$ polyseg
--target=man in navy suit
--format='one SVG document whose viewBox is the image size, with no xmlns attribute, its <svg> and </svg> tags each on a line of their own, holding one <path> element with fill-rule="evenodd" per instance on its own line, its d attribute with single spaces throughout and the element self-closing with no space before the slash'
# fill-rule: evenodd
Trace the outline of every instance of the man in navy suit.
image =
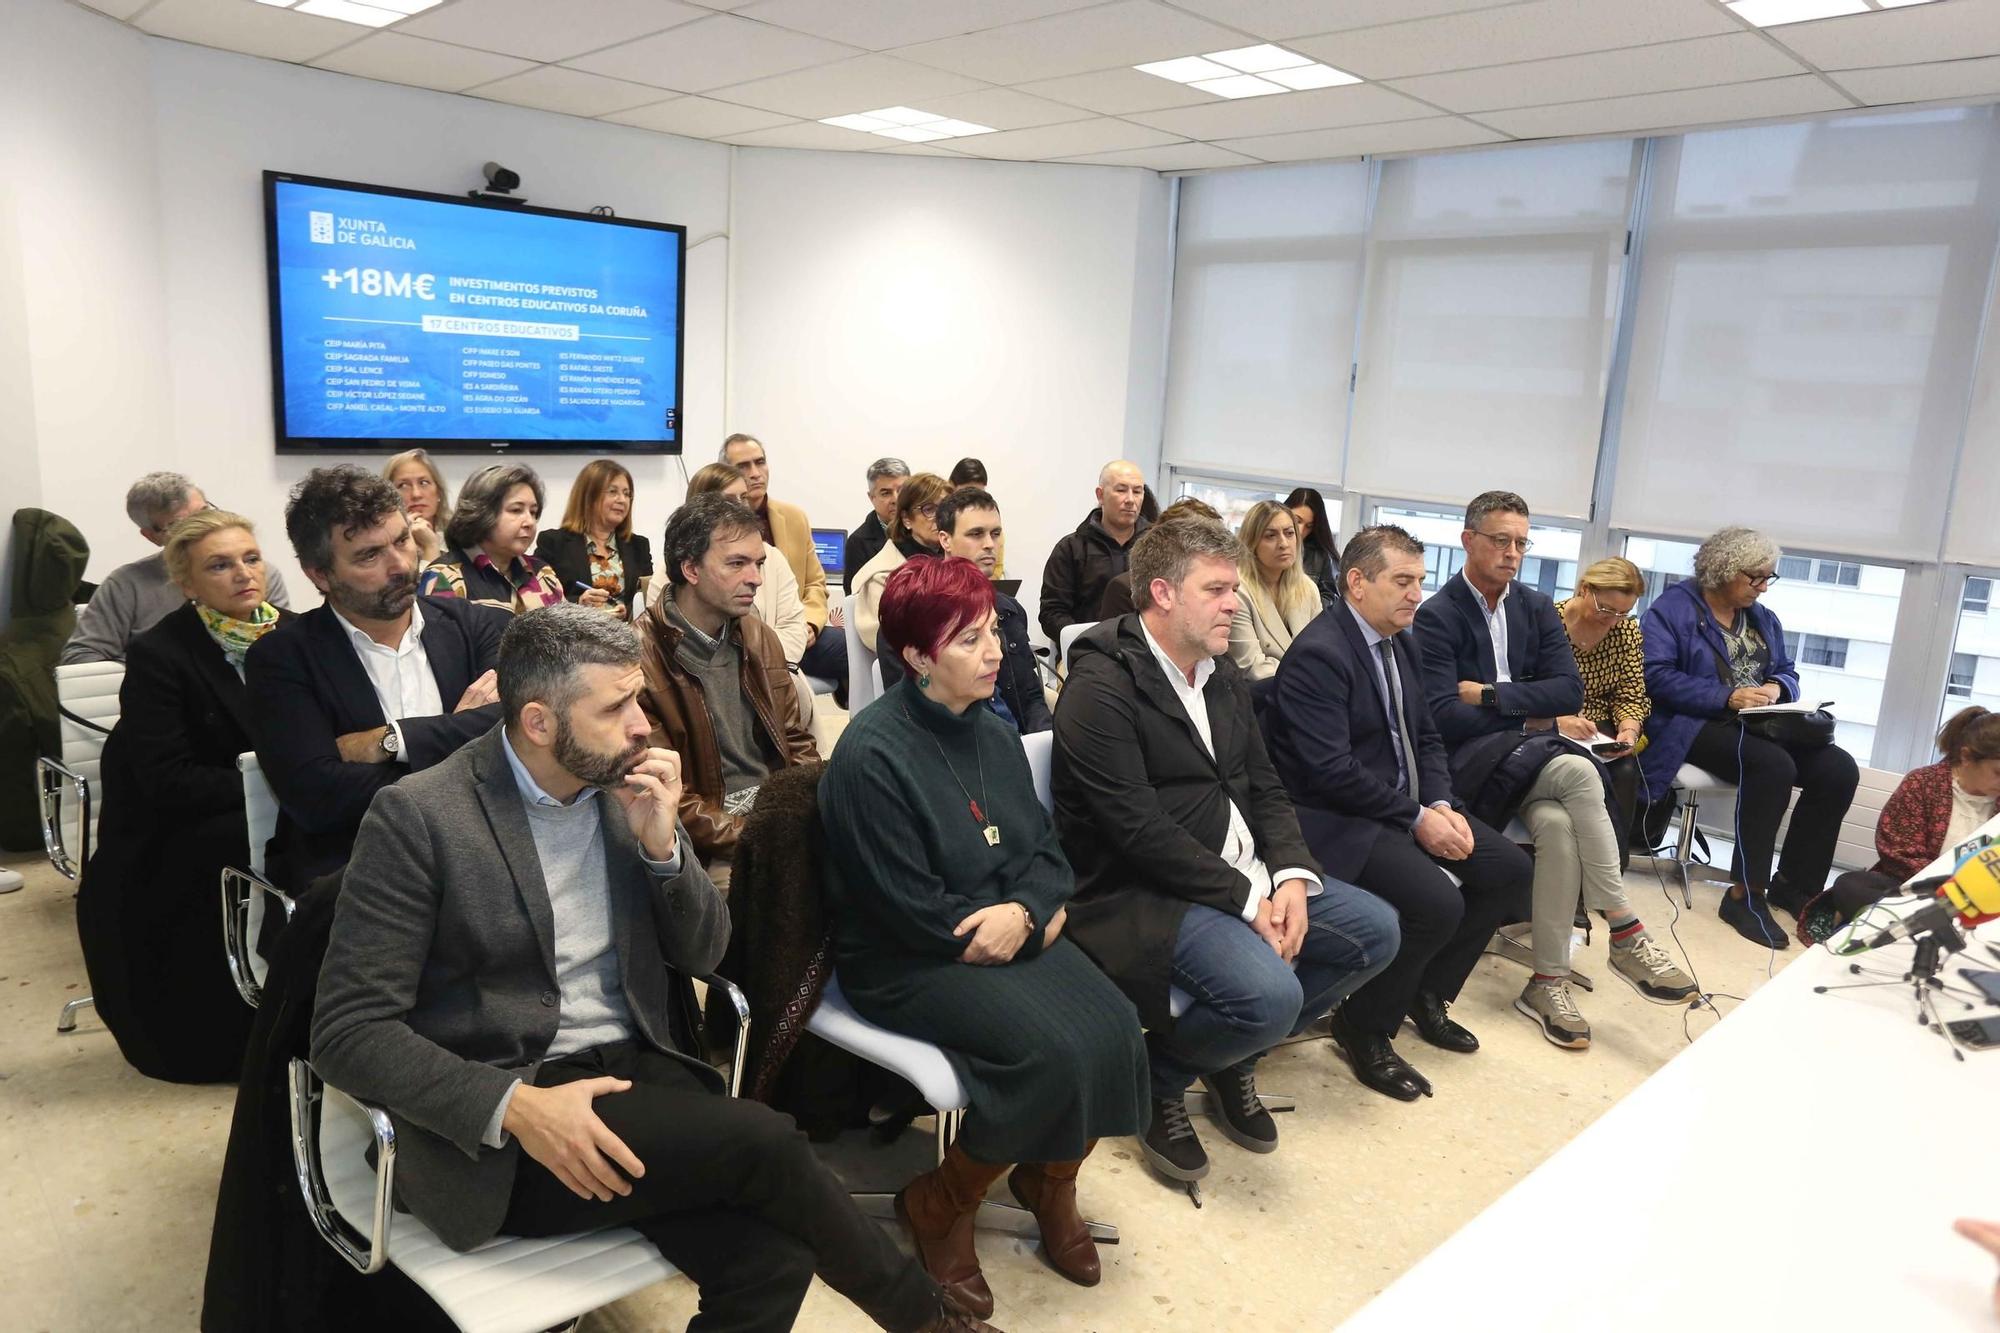
<svg viewBox="0 0 2000 1333">
<path fill-rule="evenodd" d="M 1365 1086 L 1406 1101 L 1432 1093 L 1430 1082 L 1396 1053 L 1391 1041 L 1407 1015 L 1425 1040 L 1446 1050 L 1470 1054 L 1479 1041 L 1446 1013 L 1498 925 L 1525 908 L 1532 870 L 1527 854 L 1466 812 L 1452 789 L 1443 743 L 1424 700 L 1410 627 L 1422 595 L 1424 547 L 1400 527 L 1378 526 L 1354 534 L 1343 551 L 1339 574 L 1344 600 L 1306 626 L 1281 660 L 1263 721 L 1272 760 L 1295 806 L 1305 841 L 1329 873 L 1389 901 L 1399 911 L 1402 944 L 1390 967 L 1353 993 L 1335 1013 L 1333 1032 Z"/>
<path fill-rule="evenodd" d="M 1693 981 L 1645 932 L 1624 890 L 1617 825 L 1597 760 L 1573 743 L 1555 739 L 1554 718 L 1578 712 L 1584 697 L 1582 680 L 1561 616 L 1549 596 L 1514 581 L 1529 550 L 1530 513 L 1526 501 L 1512 492 L 1488 491 L 1470 501 L 1462 537 L 1467 563 L 1415 615 L 1426 695 L 1446 744 L 1458 786 L 1478 805 L 1482 791 L 1524 779 L 1523 735 L 1547 732 L 1552 739 L 1525 743 L 1565 751 L 1545 760 L 1516 799 L 1536 850 L 1531 918 L 1534 970 L 1514 1008 L 1540 1025 L 1546 1040 L 1568 1049 L 1586 1049 L 1591 1035 L 1568 983 L 1573 924 L 1579 902 L 1604 916 L 1609 928 L 1611 969 L 1646 999 L 1665 1004 L 1683 1003 L 1696 990 Z"/>
<path fill-rule="evenodd" d="M 495 666 L 507 614 L 457 599 L 416 597 L 418 557 L 398 492 L 378 475 L 354 466 L 314 469 L 292 490 L 285 523 L 299 562 L 327 602 L 263 636 L 245 657 L 245 676 L 253 740 L 263 770 L 282 811 L 266 862 L 271 881 L 293 894 L 347 862 L 361 821 L 375 793 L 408 773 L 437 764 L 500 720 Z"/>
</svg>

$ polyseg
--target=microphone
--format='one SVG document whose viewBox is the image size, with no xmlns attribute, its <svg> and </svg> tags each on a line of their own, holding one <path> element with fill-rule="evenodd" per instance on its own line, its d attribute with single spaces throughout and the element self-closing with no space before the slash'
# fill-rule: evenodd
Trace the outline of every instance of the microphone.
<svg viewBox="0 0 2000 1333">
<path fill-rule="evenodd" d="M 1916 882 L 1909 887 L 1917 896 L 1927 889 L 1935 889 L 1935 897 L 1913 912 L 1900 918 L 1873 938 L 1857 945 L 1852 939 L 1842 953 L 1879 948 L 1904 939 L 1933 934 L 1953 938 L 1957 924 L 1976 925 L 2000 916 L 2000 846 L 1987 846 L 1966 857 L 1948 877 Z"/>
</svg>

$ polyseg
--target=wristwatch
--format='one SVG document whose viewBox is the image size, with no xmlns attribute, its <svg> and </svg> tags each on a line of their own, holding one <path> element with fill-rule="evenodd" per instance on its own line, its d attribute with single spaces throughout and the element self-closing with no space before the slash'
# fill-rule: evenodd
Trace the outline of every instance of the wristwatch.
<svg viewBox="0 0 2000 1333">
<path fill-rule="evenodd" d="M 388 726 L 385 730 L 378 743 L 381 752 L 385 759 L 393 761 L 399 754 L 400 744 L 397 730 L 392 726 Z"/>
<path fill-rule="evenodd" d="M 1497 706 L 1497 690 L 1494 684 L 1484 684 L 1481 689 L 1480 701 L 1482 706 L 1492 708 Z"/>
<path fill-rule="evenodd" d="M 1038 924 L 1032 912 L 1025 904 L 1015 900 L 1009 900 L 1021 909 L 1026 920 L 1028 934 L 1031 938 L 1036 930 Z"/>
</svg>

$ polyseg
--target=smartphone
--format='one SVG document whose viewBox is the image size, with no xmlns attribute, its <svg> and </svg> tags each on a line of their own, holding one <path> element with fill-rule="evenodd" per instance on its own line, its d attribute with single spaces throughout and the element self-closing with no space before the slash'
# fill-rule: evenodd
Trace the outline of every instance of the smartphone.
<svg viewBox="0 0 2000 1333">
<path fill-rule="evenodd" d="M 1593 755 L 1615 757 L 1629 753 L 1633 748 L 1630 744 L 1614 739 L 1590 742 L 1590 749 Z"/>
<path fill-rule="evenodd" d="M 2000 1004 L 2000 971 L 1965 968 L 1962 972 L 1962 976 L 1996 1004 Z"/>
<path fill-rule="evenodd" d="M 1971 1049 L 1979 1050 L 2000 1047 L 2000 1014 L 1982 1018 L 1952 1021 L 1946 1026 L 1958 1045 Z"/>
</svg>

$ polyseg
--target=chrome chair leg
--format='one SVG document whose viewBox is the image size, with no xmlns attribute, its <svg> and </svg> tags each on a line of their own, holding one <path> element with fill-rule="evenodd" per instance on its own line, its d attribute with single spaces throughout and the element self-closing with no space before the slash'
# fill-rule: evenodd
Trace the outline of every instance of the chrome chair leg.
<svg viewBox="0 0 2000 1333">
<path fill-rule="evenodd" d="M 77 1014 L 86 1007 L 94 1007 L 94 996 L 84 996 L 70 1001 L 63 1005 L 56 1029 L 60 1034 L 74 1031 L 77 1025 Z"/>
</svg>

